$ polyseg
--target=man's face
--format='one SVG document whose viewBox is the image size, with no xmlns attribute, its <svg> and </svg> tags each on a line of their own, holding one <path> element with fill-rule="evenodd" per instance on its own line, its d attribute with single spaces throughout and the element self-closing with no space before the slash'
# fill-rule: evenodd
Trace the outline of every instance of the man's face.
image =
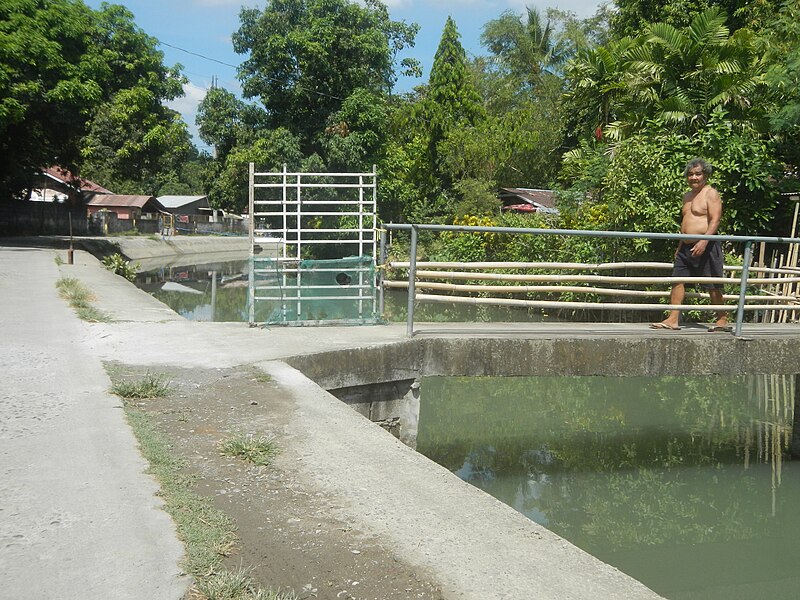
<svg viewBox="0 0 800 600">
<path fill-rule="evenodd" d="M 687 175 L 687 179 L 689 186 L 693 189 L 697 189 L 701 188 L 705 185 L 706 181 L 706 177 L 703 172 L 702 167 L 698 166 L 689 169 Z"/>
</svg>

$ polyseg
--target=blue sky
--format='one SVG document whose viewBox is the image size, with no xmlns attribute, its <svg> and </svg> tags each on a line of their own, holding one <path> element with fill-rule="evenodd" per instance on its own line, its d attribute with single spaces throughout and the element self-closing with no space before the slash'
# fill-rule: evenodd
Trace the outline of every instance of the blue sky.
<svg viewBox="0 0 800 600">
<path fill-rule="evenodd" d="M 191 82 L 185 86 L 186 96 L 169 104 L 182 113 L 192 133 L 197 132 L 194 123 L 197 105 L 216 77 L 218 85 L 238 94 L 240 87 L 236 78 L 236 67 L 244 58 L 233 51 L 230 37 L 239 27 L 239 11 L 242 6 L 264 7 L 265 1 L 239 0 L 122 0 L 109 3 L 124 5 L 133 13 L 138 26 L 161 42 L 167 65 L 182 64 L 184 73 Z M 543 11 L 548 7 L 571 11 L 581 18 L 593 16 L 601 0 L 438 0 L 390 0 L 386 3 L 392 19 L 418 23 L 420 27 L 415 46 L 405 51 L 400 58 L 409 57 L 417 58 L 423 66 L 423 76 L 420 80 L 404 79 L 398 82 L 395 92 L 406 91 L 427 80 L 434 55 L 447 17 L 452 16 L 456 23 L 464 47 L 469 55 L 483 54 L 479 39 L 483 25 L 507 9 L 522 13 L 526 5 Z M 98 10 L 104 0 L 83 0 L 89 6 Z M 202 148 L 202 143 L 195 135 L 195 142 Z"/>
</svg>

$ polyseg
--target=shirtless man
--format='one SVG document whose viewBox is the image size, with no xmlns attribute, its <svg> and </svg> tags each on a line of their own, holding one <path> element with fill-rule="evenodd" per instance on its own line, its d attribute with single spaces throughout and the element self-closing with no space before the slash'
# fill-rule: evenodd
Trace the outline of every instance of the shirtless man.
<svg viewBox="0 0 800 600">
<path fill-rule="evenodd" d="M 713 168 L 703 160 L 696 158 L 688 162 L 684 171 L 690 190 L 683 196 L 681 233 L 711 235 L 716 234 L 720 222 L 722 211 L 721 198 L 717 190 L 706 183 Z M 713 240 L 681 240 L 675 253 L 673 277 L 723 277 L 723 257 L 720 243 Z M 680 329 L 679 322 L 680 310 L 671 310 L 665 321 L 650 324 L 650 328 L 676 330 Z M 722 283 L 702 284 L 708 290 L 712 304 L 719 305 L 723 304 Z M 674 283 L 671 292 L 670 303 L 674 305 L 682 304 L 685 296 L 685 283 Z M 708 331 L 730 331 L 726 311 L 719 311 L 714 325 Z"/>
</svg>

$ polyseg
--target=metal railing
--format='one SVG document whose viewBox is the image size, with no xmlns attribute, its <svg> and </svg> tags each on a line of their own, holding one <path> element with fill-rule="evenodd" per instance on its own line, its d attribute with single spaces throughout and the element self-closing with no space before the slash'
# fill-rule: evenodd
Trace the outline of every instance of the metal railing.
<svg viewBox="0 0 800 600">
<path fill-rule="evenodd" d="M 743 262 L 736 307 L 736 320 L 733 332 L 735 337 L 740 337 L 745 309 L 764 309 L 764 306 L 746 307 L 746 293 L 753 254 L 753 243 L 786 244 L 800 244 L 800 238 L 759 236 L 670 234 L 666 233 L 577 230 L 534 228 L 409 224 L 385 224 L 381 230 L 379 262 L 380 266 L 386 266 L 388 231 L 410 231 L 409 261 L 401 266 L 408 269 L 408 283 L 407 334 L 412 337 L 414 333 L 414 301 L 418 299 L 416 290 L 417 276 L 417 255 L 418 235 L 420 231 L 445 232 L 572 236 L 602 238 L 663 240 L 712 240 L 720 242 L 744 243 Z M 626 308 L 630 310 L 731 310 L 734 306 L 653 304 L 645 306 L 628 304 Z M 671 278 L 659 278 L 660 281 L 697 283 L 703 281 L 708 283 L 721 282 L 719 278 Z M 383 313 L 383 298 L 384 276 L 381 268 L 379 312 Z M 800 270 L 795 269 L 796 277 L 775 280 L 775 283 L 800 281 Z M 729 283 L 735 280 L 725 279 Z"/>
</svg>

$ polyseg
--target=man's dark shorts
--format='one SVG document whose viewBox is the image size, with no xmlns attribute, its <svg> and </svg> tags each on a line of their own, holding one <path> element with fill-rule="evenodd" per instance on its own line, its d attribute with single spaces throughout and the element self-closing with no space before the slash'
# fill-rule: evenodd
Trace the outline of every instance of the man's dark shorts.
<svg viewBox="0 0 800 600">
<path fill-rule="evenodd" d="M 692 244 L 681 244 L 674 262 L 673 277 L 723 277 L 723 256 L 720 242 L 710 240 L 704 253 L 696 258 L 691 253 Z M 703 289 L 723 289 L 723 285 L 719 283 L 702 284 Z"/>
</svg>

